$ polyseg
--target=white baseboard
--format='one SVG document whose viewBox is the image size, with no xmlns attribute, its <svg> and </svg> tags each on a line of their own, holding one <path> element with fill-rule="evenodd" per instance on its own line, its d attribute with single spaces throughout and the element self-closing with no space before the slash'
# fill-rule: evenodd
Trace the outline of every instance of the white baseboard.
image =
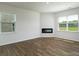
<svg viewBox="0 0 79 59">
<path fill-rule="evenodd" d="M 59 35 L 55 35 L 54 37 L 65 39 L 75 41 L 79 42 L 79 40 L 77 39 L 73 39 L 72 37 L 72 39 L 68 37 L 66 37 Z"/>
<path fill-rule="evenodd" d="M 27 40 L 36 39 L 34 38 L 39 38 L 41 36 L 39 35 L 33 35 L 35 36 L 31 36 L 24 38 L 26 39 L 21 39 L 16 41 L 8 42 L 1 44 L 0 45 L 1 46 L 11 44 L 23 41 Z"/>
</svg>

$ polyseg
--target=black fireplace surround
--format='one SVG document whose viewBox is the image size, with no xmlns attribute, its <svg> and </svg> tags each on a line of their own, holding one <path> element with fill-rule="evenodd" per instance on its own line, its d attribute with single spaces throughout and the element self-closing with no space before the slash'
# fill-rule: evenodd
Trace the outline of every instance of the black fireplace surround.
<svg viewBox="0 0 79 59">
<path fill-rule="evenodd" d="M 51 28 L 42 28 L 42 33 L 53 33 L 53 29 Z"/>
</svg>

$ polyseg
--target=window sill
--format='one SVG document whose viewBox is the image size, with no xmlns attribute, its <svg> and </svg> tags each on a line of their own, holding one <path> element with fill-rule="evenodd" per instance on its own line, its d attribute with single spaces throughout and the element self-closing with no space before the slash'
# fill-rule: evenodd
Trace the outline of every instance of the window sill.
<svg viewBox="0 0 79 59">
<path fill-rule="evenodd" d="M 57 31 L 60 32 L 68 32 L 75 33 L 79 33 L 79 31 Z"/>
<path fill-rule="evenodd" d="M 8 34 L 15 33 L 15 31 L 13 32 L 0 32 L 0 34 Z"/>
</svg>

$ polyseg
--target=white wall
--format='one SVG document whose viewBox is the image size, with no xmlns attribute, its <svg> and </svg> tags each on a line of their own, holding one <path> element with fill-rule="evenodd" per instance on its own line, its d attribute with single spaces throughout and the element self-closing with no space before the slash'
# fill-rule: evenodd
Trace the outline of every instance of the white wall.
<svg viewBox="0 0 79 59">
<path fill-rule="evenodd" d="M 47 27 L 52 28 L 54 29 L 54 33 L 50 34 L 42 34 L 41 32 L 41 37 L 54 37 L 54 36 L 62 38 L 74 40 L 79 41 L 79 32 L 58 32 L 57 29 L 57 17 L 67 15 L 75 14 L 79 14 L 79 8 L 75 9 L 73 9 L 65 11 L 59 12 L 55 14 L 49 13 L 41 13 L 41 14 L 37 12 L 29 10 L 25 10 L 23 9 L 17 8 L 10 6 L 0 5 L 0 12 L 5 12 L 9 13 L 16 14 L 16 31 L 11 33 L 0 33 L 0 45 L 3 45 L 16 42 L 30 39 L 38 37 L 40 37 L 40 32 L 41 28 L 49 28 Z"/>
<path fill-rule="evenodd" d="M 59 29 L 57 27 L 58 23 L 57 22 L 57 18 L 60 16 L 64 16 L 77 14 L 79 15 L 79 8 L 75 8 L 77 9 L 73 9 L 64 11 L 59 12 L 55 14 L 55 31 L 56 37 L 58 37 L 68 39 L 72 40 L 79 41 L 79 32 L 60 32 L 56 29 Z"/>
<path fill-rule="evenodd" d="M 40 22 L 41 26 L 41 30 L 43 28 L 53 28 L 54 31 L 54 15 L 51 13 L 41 13 L 40 16 L 40 20 L 41 24 Z M 46 34 L 48 33 L 43 34 L 45 33 L 41 33 L 41 36 L 44 37 L 53 37 L 54 35 L 54 33 L 50 34 L 52 33 Z"/>
<path fill-rule="evenodd" d="M 42 34 L 41 32 L 41 37 L 57 37 L 71 40 L 78 41 L 79 41 L 79 32 L 59 32 L 58 29 L 58 25 L 57 21 L 58 23 L 57 18 L 60 16 L 66 16 L 70 15 L 77 14 L 79 15 L 79 8 L 74 8 L 76 9 L 72 9 L 63 11 L 56 13 L 41 13 L 40 16 L 41 14 L 40 18 L 41 22 L 40 25 L 41 23 L 41 28 L 49 28 L 47 27 L 51 28 L 50 27 L 54 29 L 54 33 L 52 34 Z"/>
<path fill-rule="evenodd" d="M 35 38 L 40 36 L 40 13 L 34 11 L 21 9 L 20 8 L 16 8 L 11 6 L 0 5 L 0 12 L 4 12 L 9 13 L 16 14 L 16 31 L 11 33 L 0 33 L 0 45 L 3 45 L 16 42 L 30 39 Z"/>
</svg>

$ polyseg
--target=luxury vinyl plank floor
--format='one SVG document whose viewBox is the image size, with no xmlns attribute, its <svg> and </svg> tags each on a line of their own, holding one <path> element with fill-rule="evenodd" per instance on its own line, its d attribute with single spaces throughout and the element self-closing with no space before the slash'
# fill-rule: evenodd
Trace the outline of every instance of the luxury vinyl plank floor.
<svg viewBox="0 0 79 59">
<path fill-rule="evenodd" d="M 79 56 L 79 42 L 69 40 L 53 37 L 55 38 L 51 37 L 53 38 L 38 38 L 30 40 L 25 41 L 12 44 L 4 45 L 5 46 L 0 46 L 0 56 Z"/>
</svg>

